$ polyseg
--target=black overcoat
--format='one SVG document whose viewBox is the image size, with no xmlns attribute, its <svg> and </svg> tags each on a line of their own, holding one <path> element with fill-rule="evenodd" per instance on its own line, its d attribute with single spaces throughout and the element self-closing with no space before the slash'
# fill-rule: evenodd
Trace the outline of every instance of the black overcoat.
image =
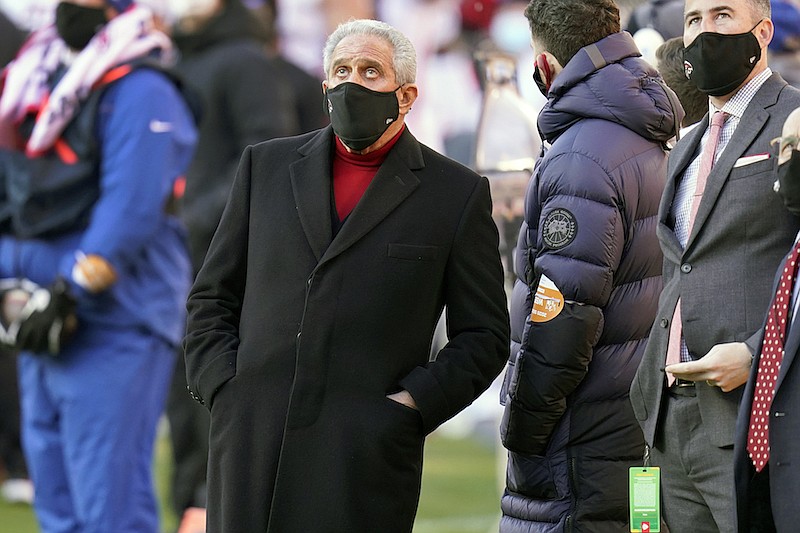
<svg viewBox="0 0 800 533">
<path fill-rule="evenodd" d="M 332 238 L 331 165 L 334 138 L 331 127 L 298 137 L 272 140 L 245 149 L 227 207 L 190 295 L 186 351 L 187 377 L 191 393 L 211 410 L 208 533 L 410 532 L 419 497 L 424 436 L 472 402 L 501 371 L 508 351 L 508 319 L 502 272 L 487 180 L 420 144 L 405 130 L 354 210 Z M 428 360 L 435 326 L 446 305 L 449 341 L 432 363 Z M 385 397 L 403 388 L 409 391 L 418 405 L 419 413 Z"/>
</svg>

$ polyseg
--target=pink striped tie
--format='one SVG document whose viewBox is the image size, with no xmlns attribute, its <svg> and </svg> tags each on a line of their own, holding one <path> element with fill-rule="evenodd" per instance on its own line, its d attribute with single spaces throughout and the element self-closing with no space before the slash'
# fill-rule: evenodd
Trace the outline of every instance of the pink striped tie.
<svg viewBox="0 0 800 533">
<path fill-rule="evenodd" d="M 688 224 L 687 235 L 691 235 L 693 225 L 705 187 L 707 178 L 713 165 L 720 136 L 724 123 L 729 114 L 718 111 L 713 114 L 710 127 L 709 136 L 701 154 L 700 165 L 698 172 L 696 186 L 693 197 Z M 667 366 L 681 362 L 680 355 L 681 349 L 682 327 L 680 307 L 681 303 L 679 297 L 672 318 L 666 360 Z M 671 386 L 675 379 L 672 374 L 667 373 L 668 386 Z"/>
</svg>

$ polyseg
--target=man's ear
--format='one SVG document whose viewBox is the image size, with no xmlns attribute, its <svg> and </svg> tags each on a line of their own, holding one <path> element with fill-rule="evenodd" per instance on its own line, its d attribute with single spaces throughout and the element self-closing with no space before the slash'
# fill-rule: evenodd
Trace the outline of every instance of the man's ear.
<svg viewBox="0 0 800 533">
<path fill-rule="evenodd" d="M 540 72 L 543 81 L 549 89 L 552 84 L 554 79 L 562 69 L 562 67 L 556 58 L 550 53 L 545 51 L 536 56 L 536 65 Z"/>
<path fill-rule="evenodd" d="M 418 88 L 416 84 L 410 83 L 411 84 L 406 84 L 400 87 L 400 95 L 398 99 L 400 114 L 407 114 L 410 110 L 418 95 Z"/>
<path fill-rule="evenodd" d="M 755 29 L 754 34 L 758 40 L 761 48 L 766 48 L 771 42 L 774 36 L 774 27 L 773 22 L 769 19 L 764 19 L 759 23 L 757 28 Z"/>
</svg>

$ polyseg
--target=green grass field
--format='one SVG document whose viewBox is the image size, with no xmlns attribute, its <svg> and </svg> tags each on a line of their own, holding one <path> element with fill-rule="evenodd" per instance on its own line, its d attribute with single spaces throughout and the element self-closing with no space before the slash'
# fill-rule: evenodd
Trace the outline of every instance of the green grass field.
<svg viewBox="0 0 800 533">
<path fill-rule="evenodd" d="M 497 479 L 498 464 L 495 452 L 491 446 L 469 439 L 453 439 L 433 434 L 428 440 L 426 446 L 422 493 L 414 533 L 488 533 L 495 530 L 499 514 L 499 483 Z M 0 501 L 0 533 L 39 533 L 31 509 L 24 506 L 11 506 Z M 159 440 L 156 452 L 156 481 L 163 502 L 171 468 L 169 443 L 163 436 Z M 176 527 L 176 520 L 172 512 L 162 509 L 162 532 L 173 533 Z"/>
</svg>

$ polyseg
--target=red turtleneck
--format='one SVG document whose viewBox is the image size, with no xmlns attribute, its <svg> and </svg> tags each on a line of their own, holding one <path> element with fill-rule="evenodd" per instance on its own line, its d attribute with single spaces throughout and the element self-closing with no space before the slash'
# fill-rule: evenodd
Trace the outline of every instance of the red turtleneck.
<svg viewBox="0 0 800 533">
<path fill-rule="evenodd" d="M 349 152 L 340 140 L 336 137 L 334 158 L 332 167 L 334 200 L 339 220 L 343 221 L 350 213 L 361 198 L 391 149 L 396 143 L 405 127 L 405 126 L 385 145 L 379 149 L 364 155 Z"/>
</svg>

